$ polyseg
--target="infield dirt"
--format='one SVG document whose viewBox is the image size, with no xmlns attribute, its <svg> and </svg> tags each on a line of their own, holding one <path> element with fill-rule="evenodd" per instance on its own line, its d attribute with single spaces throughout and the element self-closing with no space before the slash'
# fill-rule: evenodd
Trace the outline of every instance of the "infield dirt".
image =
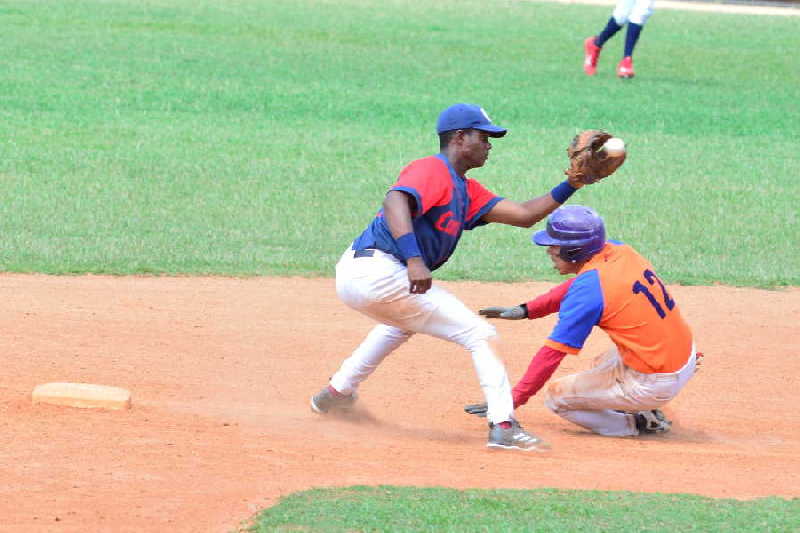
<svg viewBox="0 0 800 533">
<path fill-rule="evenodd" d="M 594 436 L 547 412 L 538 396 L 518 412 L 522 423 L 554 445 L 548 453 L 490 452 L 485 447 L 485 423 L 462 412 L 462 405 L 482 399 L 469 355 L 454 344 L 418 335 L 394 353 L 362 387 L 358 416 L 347 419 L 322 417 L 311 412 L 307 402 L 369 330 L 371 322 L 337 301 L 333 279 L 269 278 L 189 278 L 5 275 L 0 276 L 3 311 L 0 320 L 4 373 L 0 399 L 2 469 L 0 473 L 0 531 L 229 531 L 282 495 L 312 487 L 376 484 L 493 488 L 565 488 L 687 493 L 745 499 L 767 496 L 800 497 L 800 419 L 796 411 L 800 317 L 800 288 L 775 291 L 721 287 L 670 287 L 706 356 L 703 368 L 666 410 L 676 422 L 672 433 L 645 439 L 617 439 Z M 31 392 L 37 384 L 53 381 L 89 382 L 128 388 L 134 397 L 130 411 L 104 411 L 31 404 Z M 555 317 L 532 321 L 496 322 L 511 380 L 518 378 L 554 323 Z M 551 288 L 550 283 L 441 283 L 472 307 L 513 304 Z M 555 376 L 582 369 L 611 342 L 597 330 L 580 356 L 567 358 Z"/>
</svg>

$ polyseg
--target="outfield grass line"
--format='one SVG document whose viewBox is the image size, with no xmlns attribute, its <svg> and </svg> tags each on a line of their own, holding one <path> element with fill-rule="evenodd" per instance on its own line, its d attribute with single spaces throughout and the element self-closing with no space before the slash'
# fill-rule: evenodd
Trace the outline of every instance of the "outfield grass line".
<svg viewBox="0 0 800 533">
<path fill-rule="evenodd" d="M 783 16 L 800 16 L 800 8 L 786 2 L 749 2 L 745 1 L 737 2 L 720 2 L 700 0 L 659 0 L 656 6 L 657 10 L 665 9 L 686 11 L 705 12 L 711 12 L 733 14 Z M 618 0 L 517 0 L 525 2 L 546 2 L 564 4 L 581 4 L 599 6 L 615 6 Z"/>
</svg>

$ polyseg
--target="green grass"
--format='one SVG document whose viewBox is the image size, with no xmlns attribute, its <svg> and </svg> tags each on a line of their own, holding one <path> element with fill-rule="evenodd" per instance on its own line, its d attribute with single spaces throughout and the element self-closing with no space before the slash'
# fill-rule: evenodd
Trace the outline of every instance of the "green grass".
<svg viewBox="0 0 800 533">
<path fill-rule="evenodd" d="M 432 126 L 439 111 L 456 100 L 481 103 L 511 134 L 496 142 L 489 164 L 471 174 L 497 193 L 518 201 L 545 193 L 561 179 L 567 141 L 581 128 L 604 127 L 629 141 L 627 165 L 606 182 L 579 192 L 572 201 L 592 205 L 604 215 L 610 234 L 641 249 L 669 282 L 766 286 L 800 285 L 796 175 L 800 162 L 797 147 L 799 69 L 793 52 L 798 46 L 796 19 L 658 11 L 646 28 L 636 52 L 637 79 L 625 83 L 612 76 L 625 37 L 619 34 L 605 47 L 598 76 L 590 80 L 580 71 L 581 38 L 600 29 L 609 14 L 606 7 L 519 2 L 447 1 L 172 0 L 10 1 L 2 3 L 4 73 L 0 82 L 0 268 L 7 271 L 58 273 L 205 273 L 225 275 L 332 275 L 337 256 L 370 220 L 403 164 L 438 150 Z M 436 273 L 438 279 L 518 280 L 555 278 L 543 253 L 529 244 L 529 230 L 492 225 L 467 234 L 450 263 Z"/>
<path fill-rule="evenodd" d="M 617 533 L 664 532 L 796 532 L 800 523 L 800 499 L 765 498 L 751 501 L 716 499 L 684 494 L 666 495 L 623 492 L 546 490 L 458 490 L 442 488 L 408 488 L 381 486 L 310 490 L 282 498 L 278 504 L 262 512 L 248 530 L 259 532 L 301 531 L 308 532 L 462 532 L 572 532 L 601 531 Z"/>
</svg>

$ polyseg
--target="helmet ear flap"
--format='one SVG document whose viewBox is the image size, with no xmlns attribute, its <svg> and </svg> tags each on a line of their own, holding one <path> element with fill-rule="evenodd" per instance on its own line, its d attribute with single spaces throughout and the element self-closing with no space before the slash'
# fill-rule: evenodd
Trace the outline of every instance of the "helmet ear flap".
<svg viewBox="0 0 800 533">
<path fill-rule="evenodd" d="M 559 257 L 563 260 L 567 262 L 574 263 L 578 261 L 578 258 L 582 251 L 582 248 L 578 247 L 573 247 L 561 246 L 559 252 Z"/>
</svg>

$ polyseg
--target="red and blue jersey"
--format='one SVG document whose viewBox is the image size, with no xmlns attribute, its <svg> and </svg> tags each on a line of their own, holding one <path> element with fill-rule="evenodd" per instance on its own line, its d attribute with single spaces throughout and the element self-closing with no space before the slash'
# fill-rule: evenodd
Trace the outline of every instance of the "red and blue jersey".
<svg viewBox="0 0 800 533">
<path fill-rule="evenodd" d="M 414 207 L 411 214 L 414 232 L 426 266 L 431 270 L 439 268 L 451 257 L 464 230 L 470 230 L 487 223 L 480 219 L 503 199 L 490 191 L 473 179 L 459 176 L 442 153 L 413 161 L 402 170 L 396 182 L 390 189 L 405 192 L 414 198 Z M 386 222 L 381 209 L 365 231 L 354 241 L 353 248 L 357 250 L 369 248 L 377 248 L 393 255 L 403 261 Z"/>
<path fill-rule="evenodd" d="M 617 347 L 623 362 L 635 370 L 646 373 L 668 373 L 677 371 L 686 363 L 692 348 L 692 335 L 677 306 L 661 280 L 655 273 L 652 265 L 631 247 L 615 241 L 609 241 L 602 250 L 588 261 L 572 281 L 560 305 L 558 322 L 545 344 L 558 351 L 577 354 L 595 325 L 606 332 Z"/>
</svg>

